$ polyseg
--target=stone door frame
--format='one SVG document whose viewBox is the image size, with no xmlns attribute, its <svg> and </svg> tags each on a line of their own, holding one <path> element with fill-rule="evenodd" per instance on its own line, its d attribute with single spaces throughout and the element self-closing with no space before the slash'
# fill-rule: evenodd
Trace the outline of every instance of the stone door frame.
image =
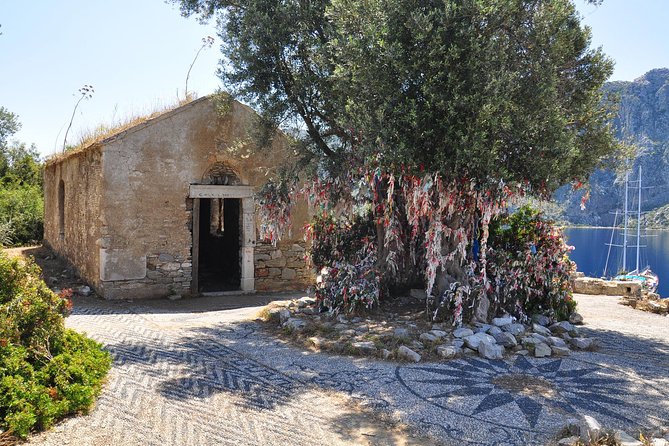
<svg viewBox="0 0 669 446">
<path fill-rule="evenodd" d="M 254 248 L 256 243 L 255 232 L 255 206 L 253 196 L 253 188 L 248 186 L 204 185 L 190 184 L 189 198 L 193 199 L 192 218 L 192 269 L 191 292 L 195 295 L 199 294 L 199 248 L 200 203 L 200 199 L 218 199 L 231 198 L 240 199 L 242 207 L 241 244 L 240 248 L 241 258 L 241 271 L 240 288 L 242 292 L 251 292 L 255 291 L 254 276 Z"/>
</svg>

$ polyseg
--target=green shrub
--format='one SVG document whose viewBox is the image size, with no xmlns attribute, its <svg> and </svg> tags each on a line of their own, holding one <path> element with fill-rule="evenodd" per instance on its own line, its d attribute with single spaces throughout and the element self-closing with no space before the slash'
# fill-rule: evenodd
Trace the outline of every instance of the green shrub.
<svg viewBox="0 0 669 446">
<path fill-rule="evenodd" d="M 0 247 L 7 246 L 11 244 L 13 239 L 13 228 L 12 223 L 9 219 L 8 221 L 0 221 Z"/>
<path fill-rule="evenodd" d="M 78 333 L 64 328 L 64 317 L 71 308 L 70 294 L 66 291 L 56 296 L 39 278 L 39 268 L 31 261 L 22 262 L 0 253 L 0 428 L 24 439 L 30 431 L 48 428 L 59 419 L 69 414 L 86 410 L 93 404 L 111 364 L 110 356 L 99 344 Z"/>
<path fill-rule="evenodd" d="M 0 227 L 9 226 L 10 231 L 4 231 L 0 228 L 0 244 L 23 245 L 38 242 L 43 238 L 43 221 L 44 215 L 42 191 L 40 185 L 13 185 L 6 188 L 0 187 Z M 7 234 L 6 240 L 2 240 L 2 231 Z"/>
<path fill-rule="evenodd" d="M 568 255 L 572 248 L 566 244 L 561 230 L 555 226 L 553 222 L 544 218 L 540 212 L 525 205 L 512 214 L 502 216 L 491 223 L 490 230 L 488 261 L 488 271 L 494 293 L 493 307 L 504 310 L 521 318 L 533 314 L 545 314 L 561 320 L 567 319 L 575 309 L 576 304 L 572 297 L 571 277 L 576 269 L 575 263 L 570 260 Z"/>
</svg>

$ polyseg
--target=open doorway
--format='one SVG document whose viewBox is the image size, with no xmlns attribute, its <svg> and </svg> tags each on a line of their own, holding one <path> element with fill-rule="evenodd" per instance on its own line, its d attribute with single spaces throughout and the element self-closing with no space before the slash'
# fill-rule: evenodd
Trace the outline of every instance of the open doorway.
<svg viewBox="0 0 669 446">
<path fill-rule="evenodd" d="M 239 290 L 241 282 L 240 250 L 241 246 L 241 198 L 202 198 L 199 204 L 199 229 L 198 276 L 199 292 L 215 292 Z"/>
</svg>

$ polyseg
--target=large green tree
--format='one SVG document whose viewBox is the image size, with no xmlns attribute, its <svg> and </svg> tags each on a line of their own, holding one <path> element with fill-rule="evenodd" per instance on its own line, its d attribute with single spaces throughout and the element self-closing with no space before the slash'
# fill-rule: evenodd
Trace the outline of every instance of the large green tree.
<svg viewBox="0 0 669 446">
<path fill-rule="evenodd" d="M 226 86 L 279 124 L 298 117 L 310 150 L 330 158 L 349 157 L 352 150 L 363 159 L 379 154 L 387 168 L 400 165 L 474 178 L 482 182 L 503 180 L 529 182 L 534 191 L 549 192 L 568 181 L 583 179 L 615 145 L 608 124 L 608 108 L 599 88 L 612 72 L 612 62 L 598 49 L 590 49 L 590 30 L 582 25 L 571 0 L 330 0 L 302 1 L 252 0 L 179 0 L 183 13 L 218 18 L 224 54 L 220 72 Z"/>
<path fill-rule="evenodd" d="M 348 184 L 355 184 L 375 173 L 371 182 L 374 218 L 385 223 L 379 234 L 379 258 L 393 264 L 399 258 L 392 253 L 409 238 L 424 259 L 422 263 L 429 295 L 438 269 L 460 282 L 469 280 L 464 265 L 476 260 L 476 283 L 484 297 L 491 287 L 485 270 L 489 219 L 501 210 L 510 190 L 546 196 L 563 184 L 585 180 L 591 171 L 618 148 L 609 126 L 611 105 L 600 88 L 612 71 L 612 62 L 598 49 L 591 48 L 590 30 L 582 25 L 572 0 L 174 0 L 185 14 L 217 19 L 224 57 L 219 70 L 225 87 L 260 111 L 268 121 L 287 129 L 290 123 L 307 159 L 315 160 L 321 178 L 347 177 Z M 358 198 L 366 194 L 358 191 L 350 196 Z"/>
</svg>

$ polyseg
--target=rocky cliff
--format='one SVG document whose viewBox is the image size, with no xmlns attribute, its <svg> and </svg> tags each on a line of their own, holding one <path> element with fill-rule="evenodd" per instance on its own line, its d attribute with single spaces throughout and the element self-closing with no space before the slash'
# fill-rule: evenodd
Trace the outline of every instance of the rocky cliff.
<svg viewBox="0 0 669 446">
<path fill-rule="evenodd" d="M 620 105 L 614 124 L 618 137 L 634 144 L 638 147 L 638 154 L 631 164 L 630 179 L 636 180 L 638 168 L 641 165 L 644 186 L 650 187 L 643 190 L 642 210 L 650 212 L 646 215 L 649 225 L 669 227 L 669 155 L 669 69 L 656 69 L 631 82 L 611 82 L 606 84 L 605 89 L 620 95 Z M 561 209 L 560 218 L 574 224 L 601 225 L 611 225 L 614 217 L 613 212 L 622 206 L 624 190 L 624 172 L 596 171 L 590 178 L 590 198 L 585 210 L 581 210 L 580 203 L 583 192 L 564 188 L 558 191 L 555 197 Z"/>
</svg>

